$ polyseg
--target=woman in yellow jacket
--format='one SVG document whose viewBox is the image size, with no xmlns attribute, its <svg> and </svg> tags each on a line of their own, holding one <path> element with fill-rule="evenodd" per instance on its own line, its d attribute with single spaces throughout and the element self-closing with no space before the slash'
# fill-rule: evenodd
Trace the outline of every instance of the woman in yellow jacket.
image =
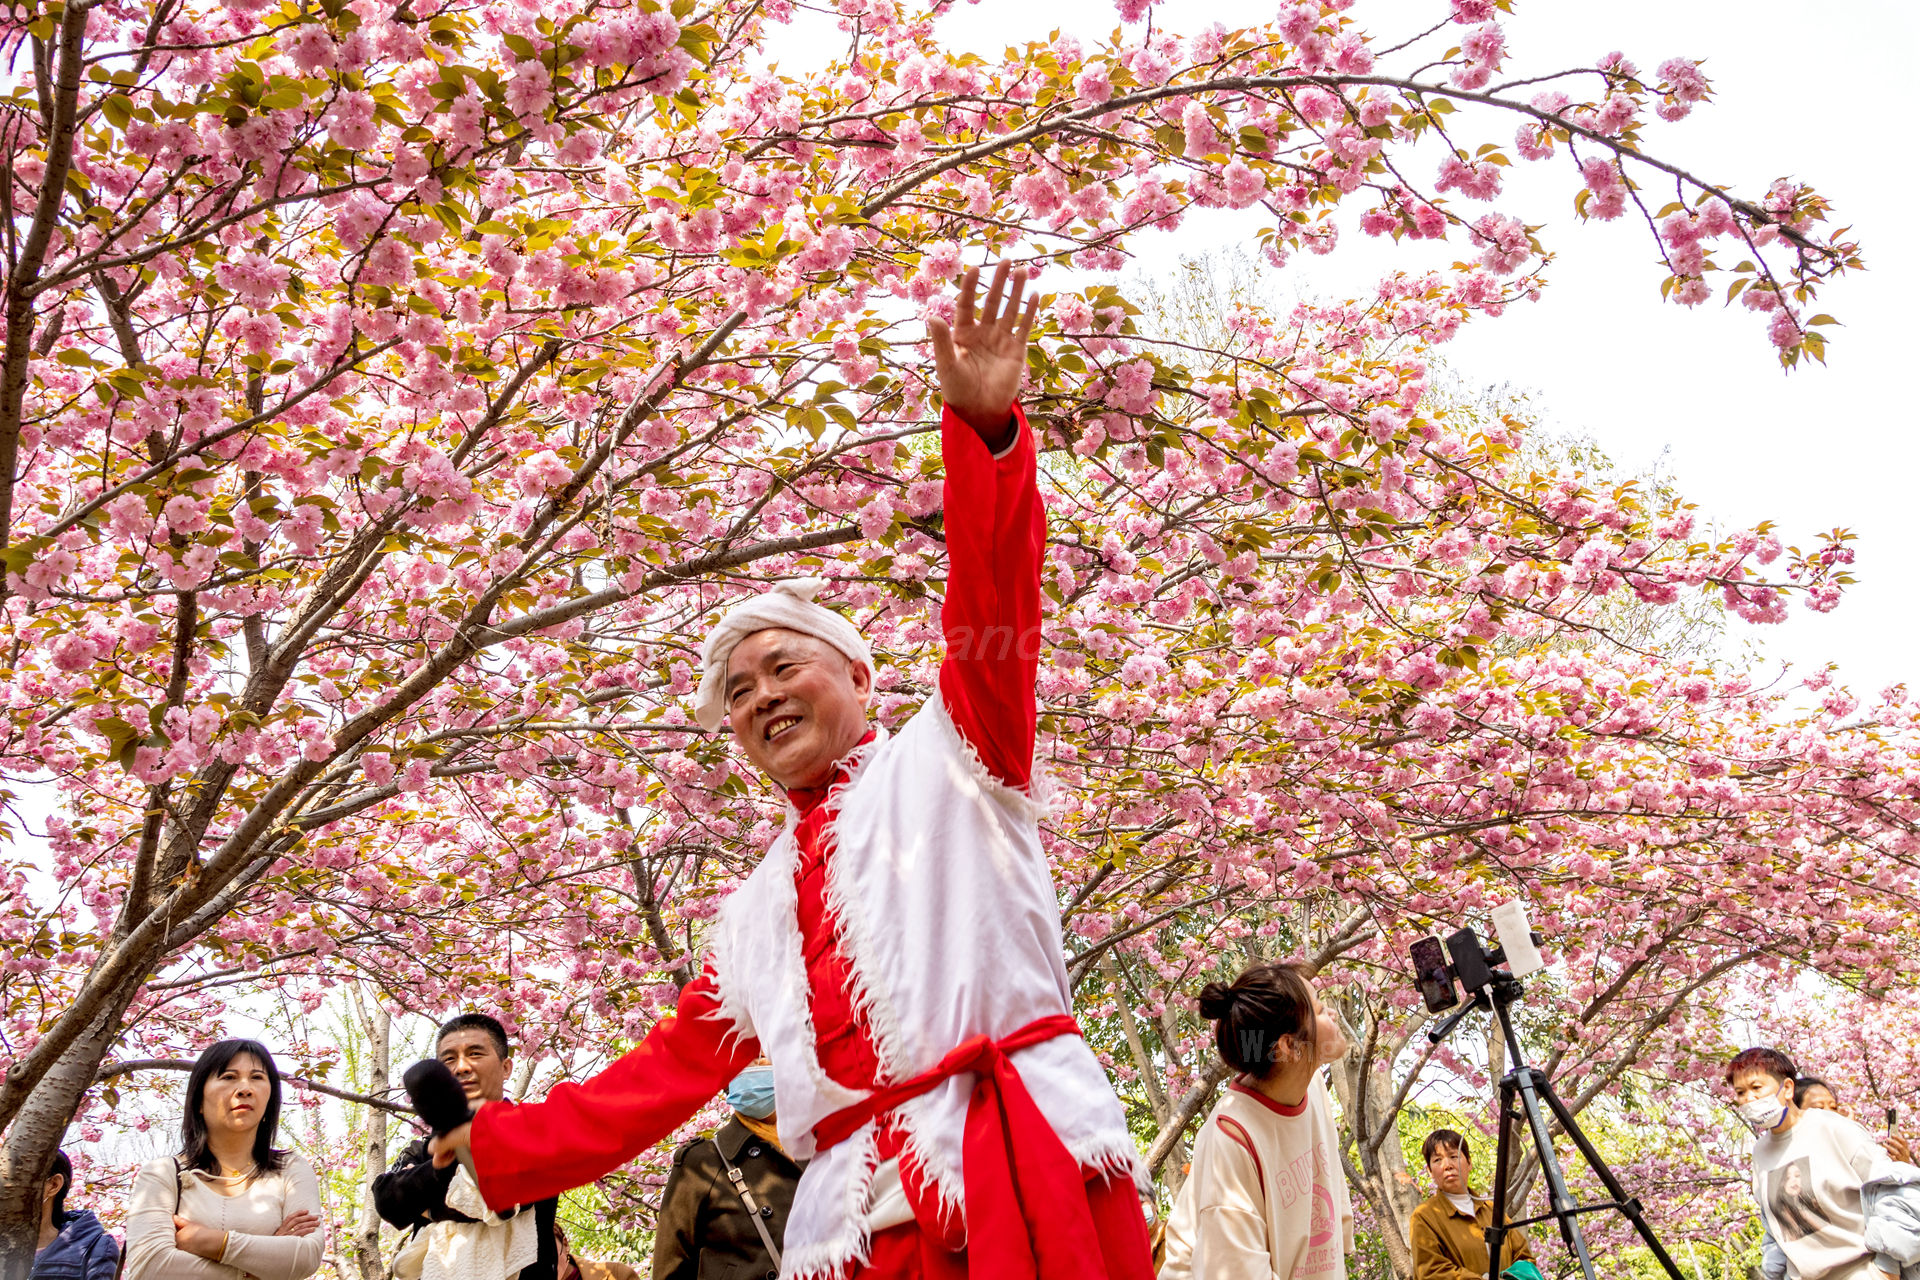
<svg viewBox="0 0 1920 1280">
<path fill-rule="evenodd" d="M 1409 1242 L 1414 1256 L 1416 1280 L 1487 1280 L 1489 1271 L 1485 1232 L 1492 1222 L 1490 1200 L 1475 1198 L 1470 1191 L 1471 1157 L 1465 1137 L 1450 1129 L 1437 1129 L 1422 1144 L 1422 1157 L 1435 1184 L 1436 1192 L 1415 1210 L 1409 1226 Z M 1501 1274 L 1506 1274 L 1519 1262 L 1532 1262 L 1524 1232 L 1510 1231 L 1503 1242 Z"/>
</svg>

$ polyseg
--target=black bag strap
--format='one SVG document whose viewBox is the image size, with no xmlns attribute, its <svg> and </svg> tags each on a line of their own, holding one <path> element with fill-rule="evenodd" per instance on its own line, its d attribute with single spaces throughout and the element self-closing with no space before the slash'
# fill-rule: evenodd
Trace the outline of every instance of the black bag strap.
<svg viewBox="0 0 1920 1280">
<path fill-rule="evenodd" d="M 781 1266 L 781 1253 L 773 1241 L 762 1210 L 746 1185 L 744 1173 L 728 1160 L 716 1137 L 711 1139 L 729 1179 L 747 1211 L 776 1269 Z"/>
</svg>

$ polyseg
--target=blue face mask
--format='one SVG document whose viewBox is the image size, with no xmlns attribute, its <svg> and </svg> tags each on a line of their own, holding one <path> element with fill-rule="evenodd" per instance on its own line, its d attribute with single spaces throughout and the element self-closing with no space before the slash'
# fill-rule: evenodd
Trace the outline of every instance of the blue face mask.
<svg viewBox="0 0 1920 1280">
<path fill-rule="evenodd" d="M 728 1105 L 735 1111 L 750 1118 L 763 1119 L 775 1112 L 775 1095 L 773 1069 L 770 1065 L 754 1065 L 741 1072 L 728 1086 L 725 1096 Z"/>
</svg>

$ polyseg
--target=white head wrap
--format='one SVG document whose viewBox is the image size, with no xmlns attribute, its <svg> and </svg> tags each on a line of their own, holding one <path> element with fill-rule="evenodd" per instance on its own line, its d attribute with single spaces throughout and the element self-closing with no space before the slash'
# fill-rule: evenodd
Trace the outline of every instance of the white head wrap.
<svg viewBox="0 0 1920 1280">
<path fill-rule="evenodd" d="M 742 602 L 725 614 L 704 642 L 701 654 L 702 677 L 695 699 L 694 713 L 699 724 L 709 731 L 717 730 L 725 716 L 725 682 L 731 653 L 740 642 L 756 632 L 775 628 L 793 631 L 823 640 L 850 659 L 865 663 L 870 671 L 874 664 L 870 647 L 855 627 L 839 613 L 814 602 L 813 598 L 827 583 L 825 579 L 809 578 L 779 582 L 768 591 Z"/>
</svg>

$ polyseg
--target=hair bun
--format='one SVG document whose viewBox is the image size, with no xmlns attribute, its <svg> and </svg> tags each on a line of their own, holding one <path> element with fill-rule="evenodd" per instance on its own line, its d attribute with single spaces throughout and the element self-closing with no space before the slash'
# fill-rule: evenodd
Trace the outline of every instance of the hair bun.
<svg viewBox="0 0 1920 1280">
<path fill-rule="evenodd" d="M 1198 1010 L 1203 1017 L 1216 1021 L 1229 1015 L 1237 1001 L 1237 993 L 1231 986 L 1218 982 L 1210 982 L 1201 989 L 1198 999 Z"/>
</svg>

